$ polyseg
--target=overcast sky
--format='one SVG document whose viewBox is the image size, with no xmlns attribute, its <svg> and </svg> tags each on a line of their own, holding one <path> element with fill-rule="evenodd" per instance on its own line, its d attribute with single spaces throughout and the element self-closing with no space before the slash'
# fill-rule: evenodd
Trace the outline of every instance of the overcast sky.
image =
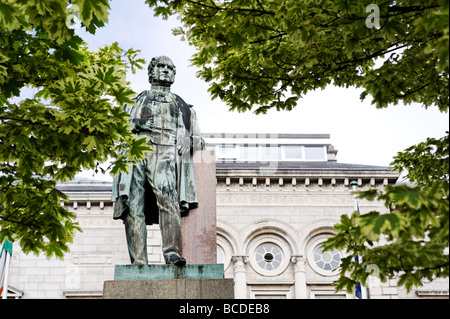
<svg viewBox="0 0 450 319">
<path fill-rule="evenodd" d="M 230 112 L 225 104 L 219 100 L 212 101 L 207 89 L 207 84 L 196 77 L 197 69 L 191 65 L 189 60 L 196 49 L 172 35 L 171 30 L 180 24 L 175 18 L 166 21 L 153 16 L 153 11 L 141 0 L 112 0 L 108 24 L 93 35 L 77 30 L 78 34 L 94 49 L 117 41 L 122 49 L 141 49 L 140 57 L 145 59 L 147 64 L 153 56 L 166 55 L 172 58 L 177 68 L 176 80 L 172 87 L 172 91 L 180 95 L 187 102 L 194 105 L 202 132 L 209 133 L 326 133 L 331 135 L 331 142 L 338 151 L 337 157 L 338 162 L 360 164 L 388 166 L 397 153 L 414 144 L 425 141 L 427 137 L 442 137 L 449 128 L 448 114 L 439 112 L 436 107 L 426 110 L 417 105 L 399 105 L 380 110 L 371 105 L 371 98 L 362 101 L 358 98 L 362 90 L 340 88 L 329 86 L 324 90 L 312 92 L 301 99 L 294 111 L 270 111 L 265 115 L 255 115 L 251 113 Z M 138 93 L 149 88 L 146 68 L 128 76 L 132 89 Z"/>
</svg>

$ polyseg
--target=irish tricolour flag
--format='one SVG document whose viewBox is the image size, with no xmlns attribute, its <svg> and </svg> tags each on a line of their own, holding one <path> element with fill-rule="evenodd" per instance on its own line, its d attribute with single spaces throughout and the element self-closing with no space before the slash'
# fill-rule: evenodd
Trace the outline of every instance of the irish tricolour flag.
<svg viewBox="0 0 450 319">
<path fill-rule="evenodd" d="M 8 285 L 8 276 L 11 257 L 12 251 L 12 243 L 11 243 L 6 239 L 4 243 L 0 252 L 0 295 L 4 299 L 6 299 L 7 295 Z"/>
</svg>

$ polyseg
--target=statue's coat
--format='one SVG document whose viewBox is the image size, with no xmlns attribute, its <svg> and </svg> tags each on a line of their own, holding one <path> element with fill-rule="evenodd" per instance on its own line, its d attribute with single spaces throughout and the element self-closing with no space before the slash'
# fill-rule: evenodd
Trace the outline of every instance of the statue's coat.
<svg viewBox="0 0 450 319">
<path fill-rule="evenodd" d="M 176 135 L 177 141 L 181 141 L 185 137 L 190 137 L 192 142 L 192 150 L 183 155 L 176 154 L 177 183 L 178 201 L 181 213 L 187 214 L 190 209 L 197 207 L 198 202 L 197 195 L 197 191 L 192 160 L 193 151 L 204 148 L 204 142 L 201 135 L 194 109 L 177 95 L 174 94 L 178 105 L 178 122 Z M 113 178 L 112 199 L 114 203 L 114 219 L 124 219 L 126 215 L 129 211 L 128 200 L 130 196 L 130 188 L 133 177 L 133 167 L 129 173 L 120 173 Z M 147 225 L 158 224 L 159 214 L 155 196 L 148 182 L 145 189 L 146 194 L 145 199 L 144 208 Z M 146 102 L 150 95 L 150 91 L 144 91 L 135 98 L 135 104 L 130 106 L 126 106 L 125 110 L 132 116 L 133 110 Z"/>
</svg>

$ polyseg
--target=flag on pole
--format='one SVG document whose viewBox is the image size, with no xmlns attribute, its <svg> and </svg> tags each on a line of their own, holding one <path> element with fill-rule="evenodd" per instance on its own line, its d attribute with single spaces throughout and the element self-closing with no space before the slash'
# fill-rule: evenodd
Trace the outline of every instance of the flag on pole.
<svg viewBox="0 0 450 319">
<path fill-rule="evenodd" d="M 355 294 L 356 298 L 361 299 L 363 299 L 363 293 L 361 284 L 359 280 L 358 280 L 356 285 Z M 355 260 L 359 265 L 359 256 L 357 256 L 356 255 Z"/>
<path fill-rule="evenodd" d="M 361 285 L 360 281 L 358 280 L 356 285 L 355 294 L 356 298 L 361 299 L 367 299 L 367 288 Z M 360 215 L 360 211 L 356 196 L 354 196 L 355 200 L 354 201 L 354 205 L 355 211 L 357 211 Z M 353 190 L 355 191 L 358 184 L 355 180 L 349 183 L 351 184 Z M 357 256 L 356 255 L 355 260 L 358 264 L 361 262 L 361 257 Z"/>
<path fill-rule="evenodd" d="M 8 278 L 10 263 L 12 252 L 12 243 L 10 242 L 6 239 L 4 243 L 0 252 L 0 295 L 4 299 L 8 298 L 7 297 L 8 285 Z"/>
</svg>

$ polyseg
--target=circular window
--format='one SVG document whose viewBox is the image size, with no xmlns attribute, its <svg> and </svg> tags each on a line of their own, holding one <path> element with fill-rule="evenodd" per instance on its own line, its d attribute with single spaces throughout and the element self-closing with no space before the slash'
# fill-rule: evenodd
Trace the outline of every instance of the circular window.
<svg viewBox="0 0 450 319">
<path fill-rule="evenodd" d="M 322 244 L 326 241 L 329 236 L 327 235 L 319 235 L 314 238 L 308 243 L 307 254 L 307 261 L 308 263 L 314 271 L 323 276 L 334 276 L 338 275 L 339 271 L 339 267 L 341 263 L 342 253 L 341 251 L 335 249 L 331 251 L 323 251 Z"/>
<path fill-rule="evenodd" d="M 319 245 L 314 249 L 314 261 L 317 266 L 321 269 L 327 271 L 332 271 L 338 268 L 340 264 L 341 260 L 341 256 L 340 252 L 336 249 L 332 251 L 328 251 L 324 252 L 322 247 L 323 246 Z"/>
<path fill-rule="evenodd" d="M 259 274 L 265 276 L 275 276 L 279 275 L 285 271 L 289 264 L 291 256 L 290 255 L 290 245 L 276 235 L 269 234 L 265 234 L 256 238 L 250 242 L 248 251 L 249 257 L 249 262 L 252 268 Z"/>
<path fill-rule="evenodd" d="M 280 267 L 284 258 L 283 252 L 281 248 L 277 245 L 272 243 L 265 243 L 258 246 L 255 251 L 255 259 L 258 266 L 265 270 L 275 270 Z"/>
</svg>

